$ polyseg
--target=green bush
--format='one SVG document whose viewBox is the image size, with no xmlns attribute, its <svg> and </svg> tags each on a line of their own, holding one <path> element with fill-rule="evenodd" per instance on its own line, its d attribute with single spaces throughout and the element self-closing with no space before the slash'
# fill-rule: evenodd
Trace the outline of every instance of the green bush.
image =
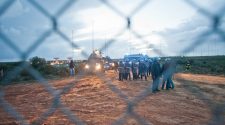
<svg viewBox="0 0 225 125">
<path fill-rule="evenodd" d="M 35 69 L 39 69 L 46 65 L 46 60 L 44 58 L 40 58 L 36 56 L 32 58 L 31 57 L 30 62 L 33 68 L 34 67 Z"/>
<path fill-rule="evenodd" d="M 69 76 L 69 70 L 68 66 L 63 64 L 61 65 L 53 66 L 47 63 L 47 62 L 44 58 L 40 58 L 36 56 L 30 59 L 29 62 L 24 62 L 26 63 L 29 65 L 30 65 L 36 70 L 45 78 L 57 78 Z M 13 79 L 9 81 L 12 82 L 18 82 L 31 80 L 35 80 L 35 78 L 27 71 L 21 67 L 19 67 L 22 62 L 12 62 L 14 63 L 8 62 L 10 63 L 0 63 L 0 68 L 3 68 L 4 70 L 4 77 L 0 79 L 0 84 L 2 84 L 4 78 L 7 82 L 6 78 L 7 80 L 9 77 L 13 77 Z M 9 73 L 13 71 L 16 67 L 20 69 L 21 71 L 20 73 L 15 76 L 10 76 L 10 74 Z M 7 84 L 9 83 L 5 83 L 3 84 Z"/>
<path fill-rule="evenodd" d="M 225 73 L 225 56 L 211 56 L 207 57 L 173 57 L 172 59 L 177 61 L 177 72 L 184 72 L 188 73 L 205 74 L 220 75 L 224 75 Z M 188 61 L 190 64 L 191 65 L 189 70 L 187 70 L 186 71 L 185 66 L 187 63 Z"/>
</svg>

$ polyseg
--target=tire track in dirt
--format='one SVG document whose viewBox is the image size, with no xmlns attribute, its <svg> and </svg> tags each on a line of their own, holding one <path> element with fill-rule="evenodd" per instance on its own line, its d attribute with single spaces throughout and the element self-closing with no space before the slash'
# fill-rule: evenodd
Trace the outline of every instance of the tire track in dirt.
<svg viewBox="0 0 225 125">
<path fill-rule="evenodd" d="M 103 79 L 93 75 L 75 77 L 75 81 L 73 78 L 69 78 L 61 80 L 53 80 L 49 83 L 57 90 L 61 90 L 66 86 L 71 85 L 67 92 L 61 95 L 61 102 L 66 106 L 80 119 L 89 125 L 94 125 L 99 124 L 107 125 L 112 123 L 119 118 L 125 111 L 126 113 L 127 106 L 126 102 L 110 89 L 107 82 L 109 82 L 118 89 L 131 100 L 139 95 L 142 91 L 150 88 L 152 82 L 149 77 L 147 82 L 143 80 L 129 81 L 124 81 L 122 82 L 117 80 L 117 75 L 113 72 L 107 72 Z M 134 110 L 139 116 L 156 125 L 178 125 L 182 124 L 187 125 L 191 124 L 195 125 L 206 124 L 210 123 L 212 119 L 216 119 L 209 105 L 204 100 L 199 98 L 194 91 L 190 91 L 185 88 L 186 82 L 184 81 L 175 81 L 176 89 L 168 91 L 165 90 L 155 94 L 148 95 L 144 100 L 140 100 L 134 108 Z M 24 115 L 28 122 L 33 122 L 43 113 L 49 108 L 52 103 L 53 97 L 46 91 L 44 87 L 36 83 L 32 84 L 24 84 L 12 85 L 4 87 L 0 87 L 5 91 L 5 99 L 15 107 L 20 113 Z M 204 85 L 201 82 L 200 86 L 197 90 L 206 94 L 206 97 L 213 98 L 217 97 L 219 99 L 215 99 L 215 103 L 220 103 L 224 101 L 223 92 L 220 91 L 225 89 L 221 88 L 217 85 L 210 84 Z M 71 124 L 66 115 L 62 113 L 58 108 L 56 112 L 45 120 L 44 124 L 50 125 L 61 124 Z M 13 123 L 19 123 L 10 116 L 8 116 L 0 107 L 0 124 Z M 126 117 L 126 121 L 125 124 L 130 125 L 138 125 L 137 121 L 131 117 Z M 187 87 L 194 87 L 194 85 L 190 85 Z M 218 95 L 214 95 L 216 91 Z"/>
</svg>

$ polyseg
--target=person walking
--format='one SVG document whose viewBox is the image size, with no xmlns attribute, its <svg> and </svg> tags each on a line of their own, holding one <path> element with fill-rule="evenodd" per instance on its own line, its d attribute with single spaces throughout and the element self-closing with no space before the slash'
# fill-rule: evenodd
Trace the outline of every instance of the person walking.
<svg viewBox="0 0 225 125">
<path fill-rule="evenodd" d="M 153 80 L 152 91 L 154 93 L 161 90 L 158 89 L 158 87 L 161 74 L 161 68 L 157 58 L 155 58 L 152 65 L 151 70 L 151 75 Z"/>
<path fill-rule="evenodd" d="M 162 71 L 161 71 L 163 76 L 162 85 L 161 89 L 163 90 L 166 84 L 166 89 L 168 90 L 170 85 L 168 84 L 170 84 L 169 81 L 169 60 L 167 59 L 165 59 L 165 62 L 162 67 Z"/>
<path fill-rule="evenodd" d="M 163 78 L 162 88 L 163 90 L 166 83 L 166 89 L 169 90 L 170 88 L 174 89 L 174 84 L 172 80 L 172 78 L 176 68 L 176 63 L 169 58 L 167 59 L 166 60 L 166 61 L 162 68 Z"/>
<path fill-rule="evenodd" d="M 172 88 L 173 90 L 175 86 L 173 80 L 172 79 L 174 74 L 176 70 L 176 62 L 172 60 L 169 60 L 169 71 L 168 69 L 169 73 L 168 78 L 168 83 L 169 83 L 167 88 Z"/>
</svg>

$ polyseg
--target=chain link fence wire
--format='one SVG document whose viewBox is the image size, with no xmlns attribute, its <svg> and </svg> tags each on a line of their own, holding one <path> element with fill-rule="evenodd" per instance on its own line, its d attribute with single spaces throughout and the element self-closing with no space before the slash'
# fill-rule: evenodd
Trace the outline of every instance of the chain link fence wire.
<svg viewBox="0 0 225 125">
<path fill-rule="evenodd" d="M 66 93 L 73 88 L 76 84 L 69 84 L 62 89 L 58 90 L 54 89 L 52 85 L 35 69 L 31 65 L 26 62 L 27 58 L 42 44 L 44 43 L 47 38 L 54 34 L 55 34 L 62 38 L 69 45 L 74 48 L 80 48 L 80 46 L 75 43 L 65 34 L 58 28 L 58 19 L 73 5 L 79 0 L 67 0 L 58 10 L 54 15 L 51 14 L 42 6 L 35 0 L 27 0 L 27 2 L 47 18 L 51 21 L 52 26 L 37 38 L 33 43 L 27 50 L 23 52 L 20 48 L 15 45 L 15 41 L 13 41 L 9 38 L 0 30 L 0 38 L 3 43 L 16 53 L 17 53 L 21 60 L 23 60 L 21 64 L 15 68 L 3 79 L 4 83 L 9 83 L 24 69 L 38 81 L 53 98 L 52 102 L 51 107 L 38 118 L 31 124 L 41 124 L 59 108 L 67 117 L 71 122 L 77 125 L 82 125 L 86 123 L 80 120 L 70 109 L 61 103 L 61 96 Z M 152 95 L 150 89 L 151 91 L 151 86 L 149 86 L 133 99 L 129 99 L 127 95 L 125 94 L 113 84 L 111 79 L 105 76 L 99 75 L 97 76 L 103 81 L 104 81 L 108 88 L 124 101 L 125 101 L 127 105 L 126 110 L 118 119 L 113 122 L 113 125 L 121 125 L 125 123 L 128 117 L 134 118 L 139 124 L 147 125 L 151 125 L 152 123 L 146 119 L 137 114 L 134 110 L 138 103 L 143 100 L 147 97 Z M 221 27 L 222 19 L 225 14 L 225 5 L 217 14 L 213 14 L 203 8 L 192 0 L 183 0 L 186 4 L 197 10 L 200 14 L 205 16 L 212 22 L 210 30 L 206 31 L 199 35 L 197 39 L 191 44 L 182 51 L 182 53 L 187 53 L 204 43 L 212 34 L 216 34 L 220 36 L 225 42 L 225 31 Z M 113 43 L 118 42 L 117 38 L 122 35 L 127 31 L 128 31 L 143 43 L 149 43 L 143 37 L 142 35 L 135 31 L 132 27 L 133 23 L 132 20 L 137 13 L 149 4 L 151 4 L 151 0 L 141 0 L 139 4 L 127 15 L 120 10 L 108 0 L 98 0 L 103 4 L 126 21 L 126 26 L 113 37 L 107 41 L 106 45 L 100 47 L 100 51 L 103 51 L 111 47 Z M 23 115 L 18 112 L 13 106 L 4 99 L 4 92 L 1 88 L 0 93 L 0 104 L 4 111 L 14 118 L 19 122 L 19 124 L 25 125 L 29 124 L 26 120 Z M 224 110 L 225 105 L 219 105 L 215 107 L 210 107 L 213 113 L 213 118 L 209 124 L 214 124 L 221 125 L 225 122 L 221 114 Z M 184 87 L 189 91 L 195 94 L 198 98 L 202 100 L 209 105 L 213 103 L 213 101 L 209 99 L 202 93 L 197 90 L 197 86 L 191 83 L 190 82 L 191 86 L 195 86 L 195 89 L 188 87 Z M 5 14 L 10 7 L 14 4 L 16 0 L 7 0 L 0 6 L 0 18 Z M 159 50 L 152 44 L 148 44 L 146 48 L 153 48 L 153 51 L 159 55 L 166 56 L 163 52 Z M 88 57 L 88 53 L 82 50 L 81 55 L 86 58 Z M 76 83 L 76 81 L 71 82 Z"/>
<path fill-rule="evenodd" d="M 215 34 L 219 35 L 221 39 L 223 39 L 224 42 L 225 40 L 225 33 L 224 29 L 220 29 L 222 28 L 220 27 L 225 13 L 225 5 L 217 12 L 219 13 L 213 14 L 211 13 L 205 9 L 201 7 L 191 0 L 185 0 L 186 3 L 195 9 L 197 9 L 199 13 L 207 17 L 211 22 L 211 27 L 209 31 L 206 31 L 199 35 L 197 39 L 189 46 L 185 49 L 184 48 L 183 53 L 187 53 L 194 49 L 205 42 L 207 38 L 208 38 L 212 35 Z"/>
</svg>

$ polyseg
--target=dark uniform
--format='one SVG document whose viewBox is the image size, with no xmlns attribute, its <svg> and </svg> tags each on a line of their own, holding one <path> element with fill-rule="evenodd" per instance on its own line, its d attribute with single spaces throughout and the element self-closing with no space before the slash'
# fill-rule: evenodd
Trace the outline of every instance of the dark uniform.
<svg viewBox="0 0 225 125">
<path fill-rule="evenodd" d="M 158 87 L 161 74 L 161 70 L 159 62 L 155 59 L 152 65 L 151 70 L 152 80 L 153 78 L 152 92 L 154 92 L 159 91 Z"/>
<path fill-rule="evenodd" d="M 174 62 L 170 60 L 168 61 L 166 61 L 162 68 L 163 78 L 162 88 L 163 90 L 166 82 L 166 89 L 168 90 L 170 88 L 174 89 L 172 88 L 174 88 L 174 84 L 172 80 L 173 75 L 175 71 L 176 66 L 175 62 Z"/>
<path fill-rule="evenodd" d="M 138 72 L 139 63 L 137 62 L 133 62 L 132 64 L 132 68 L 133 80 L 137 80 L 138 78 L 138 74 L 139 70 Z"/>
<path fill-rule="evenodd" d="M 70 72 L 70 76 L 74 76 L 74 63 L 72 59 L 69 64 Z"/>
<path fill-rule="evenodd" d="M 166 88 L 168 91 L 169 87 L 169 78 L 168 80 L 169 72 L 169 64 L 170 66 L 169 61 L 167 61 L 163 64 L 162 69 L 163 78 L 161 90 L 162 88 L 163 90 L 166 83 Z"/>
<path fill-rule="evenodd" d="M 124 73 L 126 81 L 129 77 L 129 80 L 131 80 L 131 73 L 130 75 L 131 69 L 131 63 L 128 61 L 126 61 L 125 64 L 125 75 Z"/>
<path fill-rule="evenodd" d="M 150 75 L 148 73 L 149 65 L 148 60 L 144 60 L 146 61 L 144 62 L 146 69 L 145 67 L 146 75 L 146 76 Z"/>
<path fill-rule="evenodd" d="M 147 62 L 149 63 L 148 70 L 148 74 L 150 77 L 151 71 L 152 61 Z"/>
<path fill-rule="evenodd" d="M 121 61 L 120 61 L 118 66 L 119 76 L 119 80 L 122 81 L 123 81 L 124 75 L 124 71 L 125 73 L 124 68 L 124 63 Z"/>
<path fill-rule="evenodd" d="M 140 70 L 140 75 L 141 79 L 142 79 L 144 75 L 146 81 L 147 79 L 147 66 L 146 65 L 142 60 L 139 64 L 140 69 L 139 67 Z"/>
</svg>

